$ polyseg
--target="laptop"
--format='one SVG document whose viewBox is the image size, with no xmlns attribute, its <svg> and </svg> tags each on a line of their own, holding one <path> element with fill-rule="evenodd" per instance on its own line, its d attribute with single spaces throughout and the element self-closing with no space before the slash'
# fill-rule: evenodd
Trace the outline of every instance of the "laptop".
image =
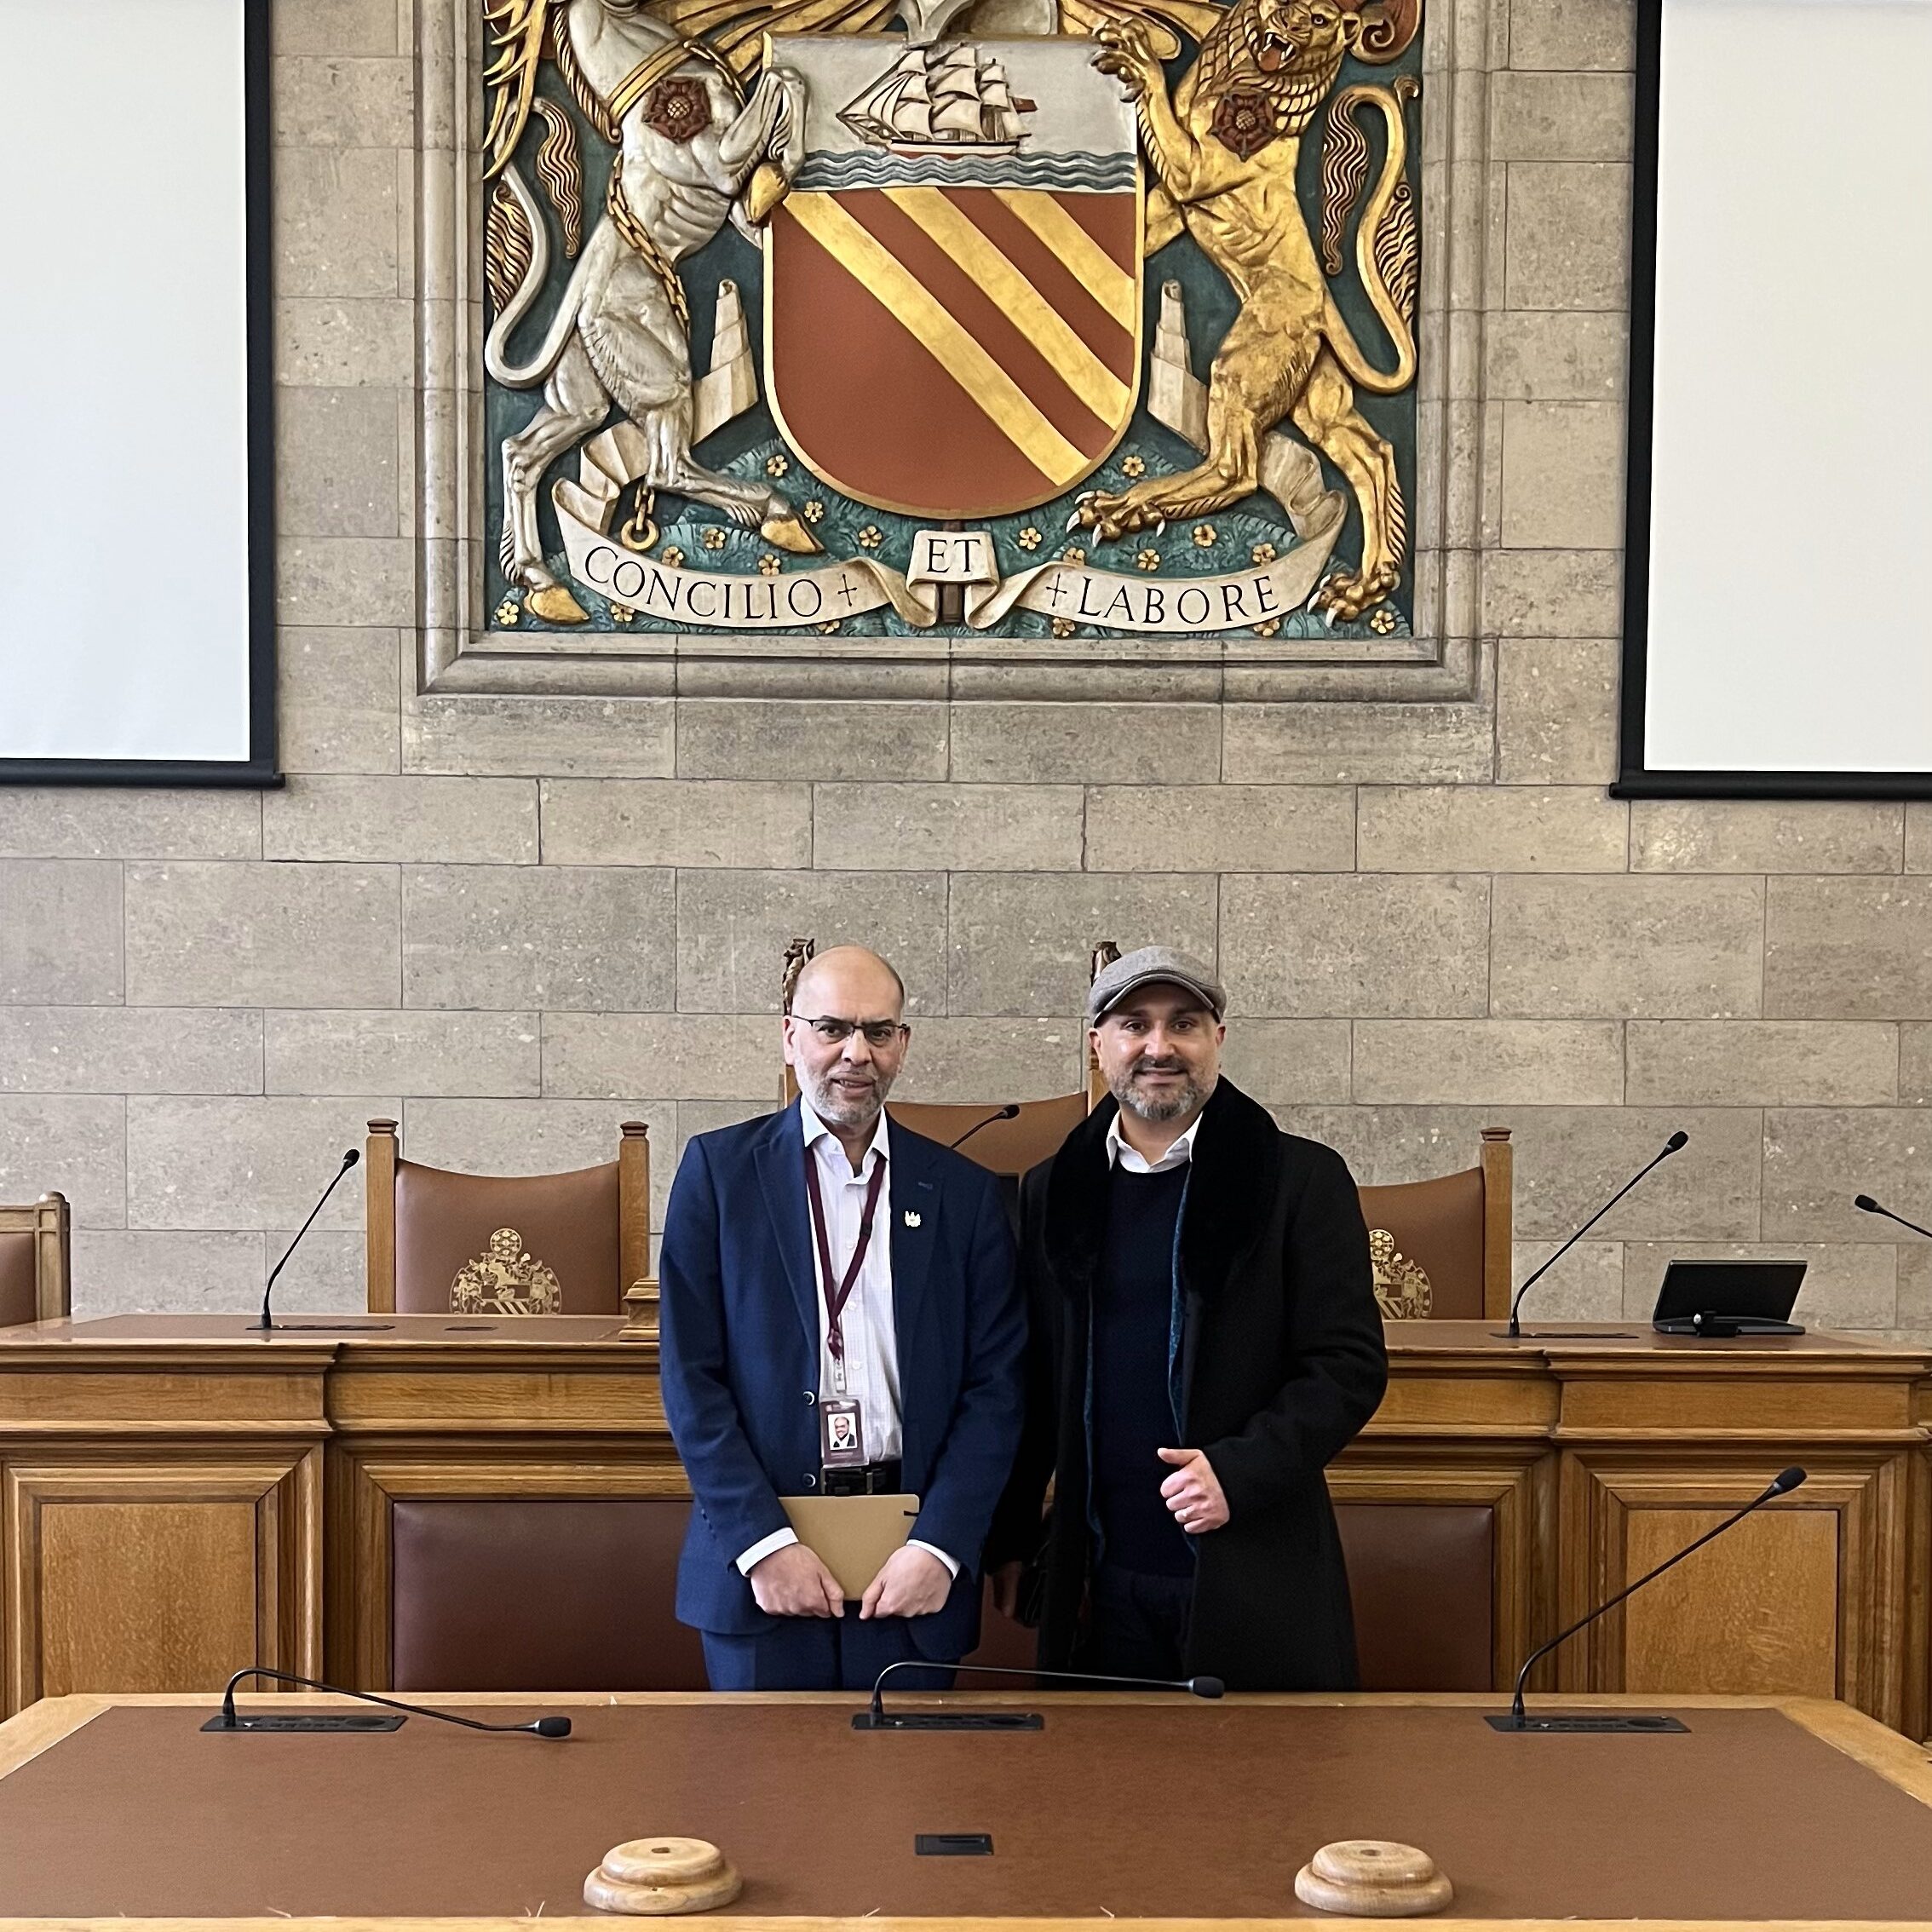
<svg viewBox="0 0 1932 1932">
<path fill-rule="evenodd" d="M 1803 1335 L 1804 1328 L 1790 1321 L 1807 1265 L 1803 1261 L 1728 1261 L 1673 1260 L 1668 1265 L 1653 1314 L 1653 1328 L 1659 1333 L 1711 1337 L 1762 1335 Z"/>
</svg>

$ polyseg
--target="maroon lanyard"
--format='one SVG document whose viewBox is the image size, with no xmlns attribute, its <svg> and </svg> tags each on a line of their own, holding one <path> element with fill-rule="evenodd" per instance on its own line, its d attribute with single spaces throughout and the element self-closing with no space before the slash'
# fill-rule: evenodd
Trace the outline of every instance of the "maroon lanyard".
<svg viewBox="0 0 1932 1932">
<path fill-rule="evenodd" d="M 828 1231 L 813 1147 L 805 1148 L 806 1178 L 828 1317 L 827 1347 L 835 1360 L 843 1361 L 842 1314 L 858 1280 L 871 1235 L 876 1210 L 885 1173 L 886 1158 L 881 1152 L 867 1188 L 860 1231 L 848 1268 L 835 1293 Z"/>
</svg>

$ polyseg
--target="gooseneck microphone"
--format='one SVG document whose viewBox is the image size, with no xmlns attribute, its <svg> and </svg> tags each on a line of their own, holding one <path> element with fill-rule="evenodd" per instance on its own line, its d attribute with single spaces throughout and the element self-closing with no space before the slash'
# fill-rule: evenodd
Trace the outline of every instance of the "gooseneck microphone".
<svg viewBox="0 0 1932 1932">
<path fill-rule="evenodd" d="M 1864 1211 L 1889 1219 L 1923 1236 L 1932 1239 L 1932 1231 L 1886 1208 L 1867 1194 L 1861 1193 L 1854 1197 L 1854 1206 Z"/>
<path fill-rule="evenodd" d="M 1519 1317 L 1520 1308 L 1529 1290 L 1599 1221 L 1660 1163 L 1688 1144 L 1688 1134 L 1680 1130 L 1672 1135 L 1660 1152 L 1581 1226 L 1538 1268 L 1525 1280 L 1512 1299 L 1505 1338 L 1520 1339 L 1522 1334 Z"/>
<path fill-rule="evenodd" d="M 572 1720 L 562 1716 L 547 1716 L 520 1723 L 491 1723 L 369 1693 L 346 1688 L 272 1669 L 254 1667 L 235 1672 L 226 1686 L 220 1715 L 201 1728 L 209 1731 L 341 1728 L 325 1722 L 333 1714 L 309 1712 L 276 1713 L 270 1716 L 238 1716 L 234 1703 L 236 1686 L 245 1678 L 255 1676 L 351 1698 L 404 1713 L 426 1717 L 480 1731 L 502 1734 L 523 1733 L 553 1739 L 566 1738 L 572 1734 Z"/>
<path fill-rule="evenodd" d="M 1012 1119 L 1018 1117 L 1021 1110 L 1019 1102 L 1009 1102 L 975 1123 L 948 1145 L 948 1148 L 955 1151 L 982 1130 L 996 1122 Z"/>
<path fill-rule="evenodd" d="M 261 1317 L 250 1328 L 253 1332 L 273 1331 L 275 1325 L 271 1311 L 272 1292 L 275 1281 L 341 1180 L 361 1159 L 358 1150 L 352 1148 L 345 1152 L 341 1164 L 266 1281 Z"/>
<path fill-rule="evenodd" d="M 1207 1700 L 1222 1698 L 1226 1687 L 1220 1677 L 1201 1675 L 1181 1680 L 1161 1680 L 1090 1671 L 1068 1671 L 1015 1665 L 930 1665 L 918 1659 L 905 1659 L 886 1665 L 875 1680 L 869 1711 L 854 1716 L 854 1730 L 1040 1729 L 1044 1721 L 1037 1714 L 975 1711 L 886 1712 L 882 1697 L 886 1680 L 895 1671 L 936 1668 L 967 1674 L 1024 1676 L 1079 1683 L 1181 1691 Z"/>
<path fill-rule="evenodd" d="M 1798 1488 L 1808 1478 L 1808 1471 L 1796 1464 L 1781 1470 L 1758 1496 L 1717 1525 L 1532 1651 L 1524 1662 L 1516 1676 L 1509 1716 L 1489 1720 L 1496 1729 L 1520 1731 L 1530 1727 L 1524 1708 L 1525 1686 L 1527 1676 L 1535 1665 L 1574 1636 L 1654 1579 L 1768 1503 Z M 1590 1728 L 1606 1728 L 1600 1721 L 1588 1722 Z M 1655 1721 L 1632 1728 L 1657 1728 Z"/>
</svg>

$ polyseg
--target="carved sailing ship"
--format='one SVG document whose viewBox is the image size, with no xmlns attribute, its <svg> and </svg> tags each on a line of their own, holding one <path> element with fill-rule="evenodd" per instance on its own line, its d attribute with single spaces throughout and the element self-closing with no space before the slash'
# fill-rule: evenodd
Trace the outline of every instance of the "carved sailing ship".
<svg viewBox="0 0 1932 1932">
<path fill-rule="evenodd" d="M 892 67 L 841 111 L 840 118 L 863 138 L 906 157 L 1010 155 L 1027 136 L 1021 117 L 1035 111 L 1035 101 L 1014 96 L 1003 64 L 968 43 L 911 48 Z"/>
</svg>

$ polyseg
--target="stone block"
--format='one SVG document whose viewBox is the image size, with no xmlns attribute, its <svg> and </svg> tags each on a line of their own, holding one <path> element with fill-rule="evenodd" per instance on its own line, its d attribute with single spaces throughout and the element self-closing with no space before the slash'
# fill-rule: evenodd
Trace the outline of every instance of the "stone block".
<svg viewBox="0 0 1932 1932">
<path fill-rule="evenodd" d="M 1765 1011 L 1774 1016 L 1882 1020 L 1932 1018 L 1932 883 L 1913 879 L 1844 878 L 1773 878 L 1768 882 L 1764 978 Z"/>
<path fill-rule="evenodd" d="M 1054 1098 L 1085 1089 L 1085 1032 L 1084 1020 L 1076 1017 L 1029 1019 L 929 1019 L 917 1024 L 903 1073 L 894 1090 L 894 1099 L 948 1103 L 977 1103 L 991 1109 L 1009 1102 Z"/>
<path fill-rule="evenodd" d="M 1481 558 L 1484 627 L 1504 639 L 1614 639 L 1620 628 L 1621 555 L 1607 550 L 1493 550 Z"/>
<path fill-rule="evenodd" d="M 1190 869 L 1301 871 L 1350 871 L 1355 865 L 1355 795 L 1348 786 L 1228 785 L 1173 787 L 1132 785 L 1096 787 L 1086 795 L 1086 869 L 1101 871 L 1172 871 Z"/>
<path fill-rule="evenodd" d="M 131 1314 L 204 1314 L 258 1310 L 267 1265 L 261 1233 L 103 1229 L 78 1229 L 72 1239 L 72 1314 L 78 1320 Z M 283 1306 L 281 1289 L 306 1256 L 306 1246 L 277 1285 L 277 1301 Z"/>
<path fill-rule="evenodd" d="M 286 537 L 277 547 L 277 592 L 279 619 L 285 624 L 411 626 L 416 620 L 416 547 L 405 538 Z"/>
<path fill-rule="evenodd" d="M 0 1092 L 118 1094 L 131 1092 L 255 1094 L 262 1089 L 262 1017 L 249 1009 L 139 1008 L 113 1005 L 0 1008 Z"/>
<path fill-rule="evenodd" d="M 670 775 L 674 757 L 672 699 L 580 697 L 427 696 L 405 704 L 402 717 L 403 766 L 406 771 L 507 775 L 661 777 Z"/>
<path fill-rule="evenodd" d="M 1348 1159 L 1358 1182 L 1367 1186 L 1408 1182 L 1465 1170 L 1479 1164 L 1481 1128 L 1509 1126 L 1515 1143 L 1514 1219 L 1518 1241 L 1561 1241 L 1580 1227 L 1681 1130 L 1690 1136 L 1685 1147 L 1663 1162 L 1591 1231 L 1596 1239 L 1757 1239 L 1762 1145 L 1760 1116 L 1754 1109 L 1394 1106 L 1279 1108 L 1283 1125 L 1337 1147 Z"/>
<path fill-rule="evenodd" d="M 1762 883 L 1753 879 L 1688 879 L 1659 877 L 1499 877 L 1495 885 L 1490 1010 L 1500 1017 L 1722 1018 L 1758 1015 L 1764 955 Z"/>
<path fill-rule="evenodd" d="M 263 803 L 263 855 L 270 860 L 535 865 L 538 849 L 538 786 L 532 779 L 461 777 L 316 775 L 292 778 L 286 790 L 265 795 Z"/>
<path fill-rule="evenodd" d="M 393 148 L 407 147 L 414 139 L 414 78 L 410 60 L 334 54 L 279 58 L 273 62 L 273 101 L 275 141 L 281 147 Z"/>
<path fill-rule="evenodd" d="M 1900 1030 L 1889 1025 L 1853 1022 L 1731 1020 L 1709 1022 L 1632 1021 L 1627 1031 L 1627 1098 L 1634 1104 L 1751 1106 L 1890 1106 L 1900 1098 Z"/>
<path fill-rule="evenodd" d="M 1932 1107 L 1932 1023 L 1906 1023 L 1899 1028 L 1898 1101 L 1908 1105 Z"/>
<path fill-rule="evenodd" d="M 841 942 L 867 946 L 889 960 L 906 984 L 910 1017 L 946 1011 L 946 882 L 944 874 L 919 872 L 850 873 L 693 870 L 678 875 L 676 1005 L 681 1012 L 775 1013 L 779 1010 L 784 955 L 794 937 L 813 937 L 821 952 Z"/>
<path fill-rule="evenodd" d="M 555 779 L 542 784 L 543 857 L 550 864 L 616 864 L 692 867 L 806 868 L 812 864 L 812 796 L 808 785 L 673 779 Z"/>
<path fill-rule="evenodd" d="M 813 862 L 829 870 L 1077 871 L 1082 860 L 1084 795 L 1078 786 L 1011 784 L 821 784 L 814 788 Z"/>
<path fill-rule="evenodd" d="M 1419 784 L 1475 784 L 1492 778 L 1494 752 L 1494 721 L 1488 704 L 1351 700 L 1228 704 L 1224 709 L 1224 779 L 1233 784 L 1312 785 L 1367 783 Z"/>
<path fill-rule="evenodd" d="M 124 994 L 122 947 L 123 868 L 112 862 L 60 859 L 0 860 L 0 1003 L 84 1005 L 119 1003 Z"/>
<path fill-rule="evenodd" d="M 277 529 L 285 537 L 388 538 L 400 534 L 400 395 L 394 390 L 379 388 L 290 387 L 277 393 Z"/>
<path fill-rule="evenodd" d="M 660 1010 L 674 1005 L 675 875 L 665 870 L 425 865 L 405 868 L 403 895 L 403 1003 L 410 1007 Z"/>
<path fill-rule="evenodd" d="M 393 630 L 283 626 L 279 633 L 279 704 L 282 768 L 288 773 L 390 773 L 399 769 L 399 633 Z"/>
<path fill-rule="evenodd" d="M 679 778 L 855 780 L 894 779 L 944 779 L 947 774 L 948 708 L 934 703 L 855 702 L 816 703 L 798 699 L 681 699 L 677 705 L 676 771 Z"/>
<path fill-rule="evenodd" d="M 407 1103 L 403 1120 L 404 1145 L 409 1159 L 481 1175 L 518 1176 L 569 1171 L 616 1160 L 624 1120 L 642 1120 L 650 1130 L 653 1227 L 659 1226 L 676 1164 L 677 1137 L 676 1103 L 664 1100 L 426 1100 Z"/>
<path fill-rule="evenodd" d="M 1905 870 L 1909 872 L 1932 871 L 1932 804 L 1914 802 L 1906 806 Z"/>
<path fill-rule="evenodd" d="M 1222 882 L 1221 964 L 1231 999 L 1245 1012 L 1298 1016 L 1479 1016 L 1486 1008 L 1490 882 L 1469 877 L 1235 876 Z"/>
<path fill-rule="evenodd" d="M 1264 1105 L 1346 1101 L 1351 1095 L 1351 1046 L 1349 1021 L 1339 1019 L 1276 1019 L 1251 1017 L 1237 1008 L 1229 1019 L 1222 1060 L 1223 1072 L 1241 1090 Z"/>
<path fill-rule="evenodd" d="M 193 791 L 142 788 L 55 788 L 0 787 L 0 857 L 99 859 L 252 859 L 260 854 L 260 807 L 257 794 L 243 791 Z"/>
<path fill-rule="evenodd" d="M 1504 307 L 1510 309 L 1578 309 L 1613 311 L 1626 308 L 1629 239 L 1630 169 L 1619 163 L 1519 162 L 1509 164 Z"/>
<path fill-rule="evenodd" d="M 1512 162 L 1621 162 L 1630 158 L 1633 143 L 1634 98 L 1630 78 L 1620 72 L 1504 72 L 1489 76 L 1490 154 L 1492 160 Z"/>
<path fill-rule="evenodd" d="M 1867 1107 L 1778 1109 L 1764 1116 L 1763 1210 L 1761 1236 L 1763 1240 L 1864 1242 L 1889 1240 L 1894 1225 L 1854 1208 L 1853 1197 L 1862 1192 L 1911 1219 L 1932 1224 L 1928 1210 L 1927 1157 L 1932 1147 L 1932 1118 L 1918 1109 Z"/>
<path fill-rule="evenodd" d="M 1608 785 L 1618 772 L 1619 645 L 1609 640 L 1538 640 L 1505 638 L 1498 647 L 1497 704 L 1497 776 L 1501 784 Z"/>
<path fill-rule="evenodd" d="M 366 1250 L 364 1237 L 358 1232 L 322 1232 L 318 1226 L 306 1235 L 274 1285 L 273 1302 L 276 1320 L 289 1316 L 360 1314 L 367 1308 Z M 290 1246 L 296 1230 L 270 1230 L 262 1238 L 267 1265 L 272 1268 Z"/>
<path fill-rule="evenodd" d="M 1445 1103 L 1478 1106 L 1616 1106 L 1624 1099 L 1622 1028 L 1613 1021 L 1364 1019 L 1354 1022 L 1353 1099 L 1360 1101 L 1406 1104 Z"/>
<path fill-rule="evenodd" d="M 1561 401 L 1614 402 L 1624 395 L 1628 334 L 1626 319 L 1619 313 L 1584 311 L 1522 311 L 1498 313 L 1488 317 L 1485 345 L 1487 359 L 1486 394 L 1497 401 L 1550 402 Z"/>
<path fill-rule="evenodd" d="M 127 1225 L 131 1228 L 272 1231 L 300 1228 L 347 1150 L 363 1148 L 369 1117 L 398 1117 L 396 1098 L 347 1098 L 132 1096 L 126 1101 Z M 315 1232 L 362 1227 L 365 1193 L 361 1176 L 353 1176 L 338 1186 L 315 1222 Z"/>
<path fill-rule="evenodd" d="M 127 1194 L 126 1101 L 117 1095 L 0 1095 L 0 1201 L 27 1204 L 52 1191 L 67 1196 L 77 1227 L 108 1228 L 125 1226 Z"/>
<path fill-rule="evenodd" d="M 980 702 L 952 706 L 951 777 L 976 782 L 1125 782 L 1172 785 L 1214 781 L 1222 774 L 1222 707 L 1208 704 L 1006 703 Z"/>
<path fill-rule="evenodd" d="M 397 871 L 388 866 L 140 862 L 126 867 L 127 998 L 131 1004 L 169 1006 L 392 1007 L 396 1003 L 400 979 L 400 905 Z"/>
<path fill-rule="evenodd" d="M 783 1067 L 779 1022 L 772 1016 L 693 1014 L 552 1013 L 544 1016 L 543 1030 L 543 1091 L 545 1095 L 618 1100 L 627 1094 L 647 1093 L 662 1098 L 742 1100 L 779 1094 Z"/>
<path fill-rule="evenodd" d="M 1546 0 L 1511 0 L 1509 52 L 1511 68 L 1527 70 L 1627 70 L 1634 65 L 1637 0 L 1561 0 L 1559 5 Z"/>
<path fill-rule="evenodd" d="M 1501 540 L 1504 549 L 1616 550 L 1623 542 L 1624 416 L 1621 405 L 1607 402 L 1524 402 L 1504 405 Z"/>
<path fill-rule="evenodd" d="M 1862 1331 L 1890 1329 L 1898 1319 L 1897 1251 L 1887 1241 L 1827 1244 L 1671 1242 L 1633 1242 L 1625 1248 L 1624 1319 L 1634 1322 L 1651 1320 L 1667 1266 L 1674 1260 L 1783 1260 L 1804 1262 L 1807 1266 L 1792 1320 L 1813 1329 Z"/>
<path fill-rule="evenodd" d="M 1631 805 L 1631 866 L 1633 870 L 1746 873 L 1896 873 L 1900 861 L 1901 807 L 1896 803 L 1849 801 L 1642 800 Z"/>
<path fill-rule="evenodd" d="M 1204 875 L 957 874 L 952 881 L 948 975 L 950 1014 L 1028 1016 L 1084 1012 L 1093 946 L 1102 940 L 1115 940 L 1124 952 L 1152 942 L 1173 945 L 1212 963 L 1216 951 L 1216 881 Z"/>
<path fill-rule="evenodd" d="M 398 154 L 386 149 L 296 147 L 279 151 L 274 171 L 275 286 L 281 297 L 392 297 L 406 291 L 400 278 Z"/>
<path fill-rule="evenodd" d="M 414 304 L 409 300 L 389 295 L 359 298 L 284 298 L 274 308 L 274 364 L 276 381 L 285 389 L 296 386 L 348 387 L 365 384 L 388 389 L 407 388 L 415 377 Z"/>
<path fill-rule="evenodd" d="M 1628 808 L 1590 788 L 1525 787 L 1364 787 L 1359 799 L 1358 865 L 1363 871 L 1621 872 L 1625 865 Z"/>
<path fill-rule="evenodd" d="M 275 0 L 272 15 L 273 43 L 279 54 L 353 55 L 390 55 L 400 51 L 398 28 L 400 12 L 397 0 Z"/>
<path fill-rule="evenodd" d="M 265 1015 L 263 1078 L 269 1094 L 346 1095 L 400 1092 L 408 1096 L 535 1096 L 542 1091 L 539 1017 L 536 1013 L 316 1011 L 273 1011 Z"/>
<path fill-rule="evenodd" d="M 1900 1242 L 1895 1251 L 1897 1267 L 1897 1323 L 1900 1328 L 1919 1331 L 1921 1347 L 1932 1342 L 1932 1245 L 1899 1229 Z"/>
<path fill-rule="evenodd" d="M 1534 1329 L 1553 1322 L 1618 1322 L 1624 1318 L 1624 1245 L 1587 1239 L 1580 1242 L 1529 1291 L 1522 1312 L 1526 1325 Z M 1520 1285 L 1554 1256 L 1560 1243 L 1539 1239 L 1514 1245 L 1514 1278 Z"/>
</svg>

